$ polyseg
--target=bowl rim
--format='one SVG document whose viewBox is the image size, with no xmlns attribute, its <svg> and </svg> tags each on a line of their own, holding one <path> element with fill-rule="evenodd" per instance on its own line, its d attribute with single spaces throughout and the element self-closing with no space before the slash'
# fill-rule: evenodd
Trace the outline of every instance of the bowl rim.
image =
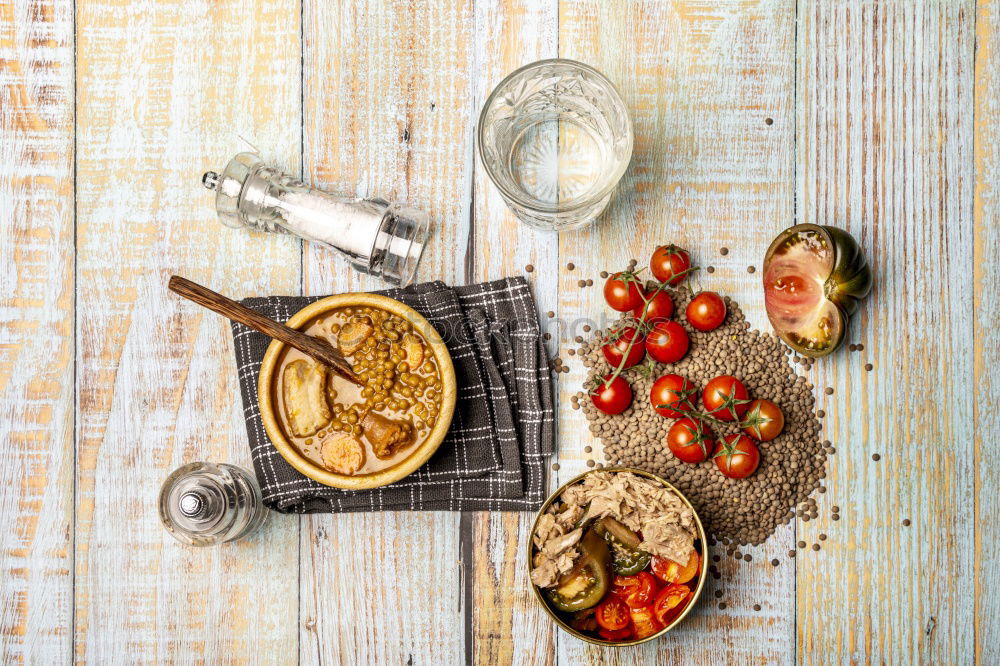
<svg viewBox="0 0 1000 666">
<path fill-rule="evenodd" d="M 548 497 L 537 512 L 527 539 L 526 552 L 526 563 L 529 583 L 536 599 L 550 617 L 562 630 L 579 639 L 591 644 L 607 647 L 624 647 L 638 645 L 661 637 L 682 622 L 697 604 L 705 584 L 705 560 L 707 548 L 707 537 L 701 520 L 697 512 L 686 496 L 673 485 L 658 475 L 641 469 L 625 466 L 612 466 L 603 468 L 586 470 L 563 484 Z M 543 597 L 540 588 L 531 582 L 530 577 L 534 536 L 538 522 L 546 509 L 570 486 L 597 472 L 629 472 L 655 480 L 672 491 L 692 510 L 697 528 L 698 537 L 701 542 L 701 563 L 698 581 L 691 600 L 680 614 L 668 625 L 659 631 L 645 638 L 627 641 L 607 641 L 592 637 L 569 626 L 549 605 Z"/>
<path fill-rule="evenodd" d="M 405 318 L 422 336 L 433 352 L 438 364 L 442 379 L 441 408 L 437 421 L 424 441 L 397 465 L 365 475 L 346 475 L 332 472 L 314 463 L 300 453 L 284 434 L 276 415 L 277 404 L 272 399 L 272 386 L 280 379 L 277 372 L 279 358 L 288 346 L 277 340 L 272 340 L 265 353 L 258 378 L 258 404 L 265 431 L 272 444 L 290 465 L 305 476 L 326 486 L 352 490 L 376 488 L 390 484 L 411 474 L 424 464 L 439 448 L 451 424 L 457 397 L 455 373 L 451 356 L 440 335 L 425 317 L 411 307 L 385 295 L 364 293 L 346 293 L 325 297 L 295 312 L 285 325 L 297 330 L 317 317 L 336 308 L 357 306 L 376 307 Z"/>
</svg>

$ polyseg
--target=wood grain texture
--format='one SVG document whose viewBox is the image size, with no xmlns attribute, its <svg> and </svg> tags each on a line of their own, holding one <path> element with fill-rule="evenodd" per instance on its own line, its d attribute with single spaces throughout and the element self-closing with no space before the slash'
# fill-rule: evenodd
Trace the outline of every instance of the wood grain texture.
<svg viewBox="0 0 1000 666">
<path fill-rule="evenodd" d="M 799 221 L 835 225 L 851 232 L 862 244 L 875 270 L 875 287 L 851 326 L 850 341 L 864 344 L 863 353 L 840 352 L 816 365 L 812 375 L 817 387 L 834 386 L 837 393 L 819 400 L 826 413 L 826 434 L 838 449 L 829 468 L 821 518 L 801 530 L 810 544 L 821 530 L 832 534 L 820 555 L 798 559 L 798 660 L 805 663 L 826 662 L 831 654 L 850 661 L 950 663 L 966 662 L 973 653 L 974 543 L 973 396 L 968 389 L 973 376 L 973 286 L 968 273 L 973 243 L 972 204 L 973 3 L 945 1 L 921 3 L 800 3 L 798 41 L 798 134 L 796 195 Z M 842 518 L 836 525 L 828 521 L 830 504 L 840 505 Z"/>
<path fill-rule="evenodd" d="M 418 281 L 440 279 L 452 284 L 463 283 L 471 217 L 471 126 L 473 115 L 471 88 L 473 17 L 471 0 L 416 3 L 395 0 L 363 4 L 306 2 L 304 17 L 304 173 L 313 184 L 335 191 L 409 203 L 429 213 L 434 230 L 417 275 Z M 301 616 L 305 628 L 299 656 L 303 662 L 413 663 L 456 664 L 464 661 L 463 602 L 459 537 L 460 516 L 455 512 L 316 515 L 305 518 L 301 541 Z M 304 290 L 308 295 L 385 288 L 380 281 L 348 271 L 342 260 L 326 248 L 307 245 L 304 258 Z"/>
<path fill-rule="evenodd" d="M 746 265 L 759 264 L 761 251 L 775 233 L 792 222 L 794 103 L 794 5 L 790 2 L 675 2 L 630 4 L 625 12 L 606 2 L 562 2 L 560 9 L 560 55 L 593 64 L 617 85 L 632 113 L 636 139 L 632 163 L 609 209 L 593 228 L 560 235 L 560 263 L 575 261 L 580 275 L 564 274 L 560 284 L 560 314 L 575 323 L 562 337 L 567 347 L 587 318 L 603 327 L 612 313 L 603 302 L 598 271 L 623 269 L 631 257 L 645 263 L 656 245 L 673 242 L 692 249 L 698 265 L 716 267 L 713 275 L 701 274 L 695 283 L 736 297 L 755 328 L 766 324 L 757 280 L 747 280 Z M 794 570 L 787 563 L 774 570 L 768 560 L 783 553 L 794 539 L 793 527 L 784 527 L 766 546 L 746 550 L 755 557 L 751 564 L 723 559 L 720 580 L 709 579 L 698 608 L 685 623 L 665 638 L 632 649 L 597 649 L 560 633 L 558 637 L 559 663 L 657 663 L 790 662 L 794 648 Z M 571 373 L 563 375 L 560 399 L 562 481 L 585 469 L 584 444 L 593 444 L 596 460 L 603 460 L 598 440 L 591 436 L 581 411 L 571 411 L 569 399 L 586 377 L 580 362 L 571 362 Z M 581 290 L 575 286 L 577 277 L 595 278 L 596 287 Z M 722 589 L 728 610 L 718 611 L 714 591 Z M 720 246 L 731 248 L 726 258 L 717 254 Z M 759 613 L 751 609 L 755 602 L 764 606 Z"/>
<path fill-rule="evenodd" d="M 72 655 L 74 351 L 73 198 L 73 15 L 65 3 L 0 1 L 0 488 L 0 533 L 4 534 L 0 554 L 0 657 L 2 663 L 65 663 Z"/>
<path fill-rule="evenodd" d="M 535 600 L 527 575 L 525 547 L 534 517 L 532 513 L 477 512 L 464 524 L 473 532 L 466 536 L 473 560 L 470 603 L 465 612 L 470 616 L 472 646 L 466 646 L 466 655 L 477 664 L 554 664 L 556 628 Z M 543 327 L 554 333 L 550 351 L 558 352 L 558 321 L 540 314 L 558 310 L 559 243 L 557 234 L 535 231 L 515 219 L 490 180 L 477 156 L 474 163 L 474 243 L 470 257 L 474 280 L 479 281 L 514 275 L 526 275 L 531 282 Z M 557 56 L 558 4 L 556 0 L 496 0 L 476 2 L 474 72 L 475 121 L 490 92 L 505 76 L 526 63 Z M 530 264 L 538 268 L 530 274 L 523 269 Z"/>
<path fill-rule="evenodd" d="M 974 117 L 975 169 L 973 274 L 974 278 L 973 309 L 974 314 L 973 409 L 976 481 L 975 508 L 975 659 L 981 664 L 1000 663 L 1000 637 L 996 630 L 1000 623 L 1000 598 L 990 592 L 991 583 L 1000 577 L 1000 523 L 995 519 L 1000 513 L 1000 475 L 989 461 L 1000 432 L 1000 378 L 996 375 L 1000 364 L 1000 308 L 997 304 L 997 295 L 1000 291 L 1000 271 L 996 262 L 1000 254 L 1000 4 L 993 0 L 981 0 L 977 7 Z"/>
<path fill-rule="evenodd" d="M 249 459 L 228 323 L 166 291 L 167 277 L 177 272 L 232 295 L 298 291 L 300 244 L 275 236 L 250 236 L 218 224 L 211 195 L 200 187 L 201 172 L 222 166 L 242 146 L 236 133 L 271 149 L 264 158 L 287 167 L 299 149 L 300 103 L 299 4 L 293 0 L 254 2 L 77 2 L 78 246 L 79 451 L 76 544 L 76 658 L 91 662 L 197 660 L 246 662 L 264 655 L 295 654 L 298 637 L 297 518 L 274 515 L 264 530 L 245 542 L 220 548 L 182 548 L 160 527 L 155 506 L 159 485 L 172 468 L 193 460 L 229 461 L 248 467 Z"/>
</svg>

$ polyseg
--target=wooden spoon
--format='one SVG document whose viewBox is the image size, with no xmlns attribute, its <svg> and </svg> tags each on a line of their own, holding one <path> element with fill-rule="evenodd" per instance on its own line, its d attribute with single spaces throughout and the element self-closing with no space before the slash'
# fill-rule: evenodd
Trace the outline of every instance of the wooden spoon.
<svg viewBox="0 0 1000 666">
<path fill-rule="evenodd" d="M 242 305 L 205 287 L 179 276 L 174 275 L 169 278 L 168 288 L 181 296 L 230 319 L 243 324 L 272 338 L 289 345 L 327 366 L 344 378 L 360 386 L 361 382 L 343 355 L 326 341 L 291 328 Z"/>
</svg>

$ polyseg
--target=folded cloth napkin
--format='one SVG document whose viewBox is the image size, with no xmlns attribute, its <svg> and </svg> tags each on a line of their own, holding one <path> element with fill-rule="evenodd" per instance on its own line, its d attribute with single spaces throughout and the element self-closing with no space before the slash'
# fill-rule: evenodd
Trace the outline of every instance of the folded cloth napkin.
<svg viewBox="0 0 1000 666">
<path fill-rule="evenodd" d="M 298 513 L 392 510 L 535 510 L 544 499 L 547 456 L 553 452 L 554 434 L 553 397 L 547 353 L 541 340 L 534 300 L 527 280 L 518 277 L 454 288 L 435 282 L 377 292 L 405 303 L 423 315 L 435 327 L 451 353 L 458 386 L 456 409 L 449 432 L 434 456 L 420 470 L 393 484 L 372 490 L 348 491 L 327 487 L 302 475 L 287 463 L 268 440 L 259 411 L 256 389 L 260 366 L 270 338 L 233 321 L 232 328 L 237 366 L 252 459 L 265 504 L 276 511 Z M 241 303 L 275 320 L 286 321 L 297 311 L 322 297 L 270 297 L 244 299 Z"/>
</svg>

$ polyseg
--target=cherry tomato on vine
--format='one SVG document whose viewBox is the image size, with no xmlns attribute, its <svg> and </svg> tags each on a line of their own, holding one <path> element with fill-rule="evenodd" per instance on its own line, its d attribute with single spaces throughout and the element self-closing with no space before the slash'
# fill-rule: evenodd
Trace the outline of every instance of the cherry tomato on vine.
<svg viewBox="0 0 1000 666">
<path fill-rule="evenodd" d="M 666 440 L 668 447 L 676 458 L 686 463 L 700 463 L 707 459 L 715 448 L 714 434 L 702 421 L 689 418 L 681 418 L 674 423 L 669 430 Z"/>
<path fill-rule="evenodd" d="M 635 327 L 626 327 L 619 332 L 613 332 L 611 336 L 612 340 L 606 343 L 602 348 L 603 355 L 611 366 L 617 370 L 625 356 L 625 364 L 621 367 L 628 368 L 637 365 L 645 357 L 645 338 Z"/>
<path fill-rule="evenodd" d="M 722 375 L 714 378 L 707 383 L 702 394 L 702 402 L 709 415 L 719 420 L 726 421 L 735 421 L 742 417 L 749 407 L 748 392 L 740 380 L 732 376 Z"/>
<path fill-rule="evenodd" d="M 748 436 L 739 434 L 729 434 L 718 442 L 714 457 L 715 463 L 723 475 L 735 479 L 741 479 L 750 476 L 758 467 L 760 460 L 760 454 L 758 448 Z"/>
<path fill-rule="evenodd" d="M 653 383 L 650 393 L 650 401 L 655 410 L 663 416 L 670 418 L 680 418 L 686 416 L 686 413 L 693 410 L 692 396 L 698 391 L 686 378 L 676 374 L 668 374 L 660 377 Z"/>
<path fill-rule="evenodd" d="M 607 374 L 591 391 L 591 398 L 594 405 L 603 412 L 610 415 L 618 414 L 626 410 L 633 400 L 633 392 L 627 381 L 620 376 L 615 376 L 612 380 L 613 374 Z"/>
<path fill-rule="evenodd" d="M 666 292 L 661 290 L 646 296 L 649 299 L 633 310 L 633 315 L 637 320 L 652 323 L 663 320 L 668 320 L 674 314 L 674 304 L 670 295 Z"/>
<path fill-rule="evenodd" d="M 656 247 L 650 261 L 650 269 L 653 275 L 658 281 L 667 283 L 672 286 L 680 284 L 689 274 L 691 267 L 690 254 L 685 250 L 672 244 Z"/>
<path fill-rule="evenodd" d="M 700 331 L 711 331 L 719 327 L 724 321 L 726 317 L 726 307 L 723 299 L 717 292 L 704 291 L 699 293 L 691 300 L 686 309 L 686 318 L 693 327 Z"/>
<path fill-rule="evenodd" d="M 635 309 L 643 305 L 645 292 L 639 279 L 632 272 L 619 272 L 610 276 L 604 286 L 604 296 L 607 303 L 612 309 L 623 312 Z"/>
<path fill-rule="evenodd" d="M 764 399 L 756 399 L 750 402 L 741 424 L 744 433 L 760 441 L 771 441 L 780 434 L 784 426 L 785 421 L 783 412 L 774 402 Z"/>
<path fill-rule="evenodd" d="M 689 338 L 685 329 L 675 321 L 660 321 L 653 325 L 652 330 L 646 335 L 646 350 L 652 358 L 661 363 L 674 363 L 682 359 L 689 349 Z"/>
</svg>

